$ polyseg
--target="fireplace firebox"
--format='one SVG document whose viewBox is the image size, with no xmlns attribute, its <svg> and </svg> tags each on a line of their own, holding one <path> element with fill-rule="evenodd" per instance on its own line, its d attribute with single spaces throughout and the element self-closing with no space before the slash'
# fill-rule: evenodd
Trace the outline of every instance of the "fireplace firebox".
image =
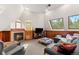
<svg viewBox="0 0 79 59">
<path fill-rule="evenodd" d="M 16 41 L 23 40 L 23 33 L 14 33 L 14 40 Z"/>
</svg>

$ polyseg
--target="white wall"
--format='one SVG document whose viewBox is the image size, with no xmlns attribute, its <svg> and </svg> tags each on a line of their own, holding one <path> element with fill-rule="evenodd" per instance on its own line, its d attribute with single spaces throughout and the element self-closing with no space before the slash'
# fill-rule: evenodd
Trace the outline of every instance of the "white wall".
<svg viewBox="0 0 79 59">
<path fill-rule="evenodd" d="M 64 5 L 59 8 L 55 10 L 49 11 L 46 15 L 45 28 L 48 30 L 59 31 L 63 30 L 64 31 L 79 31 L 79 29 L 68 29 L 68 16 L 79 14 L 79 5 L 74 5 L 76 4 L 72 5 Z M 61 18 L 62 16 L 64 19 L 64 29 L 57 29 L 59 30 L 55 29 L 51 29 L 49 24 L 48 21 L 48 20 L 57 18 Z"/>
<path fill-rule="evenodd" d="M 25 22 L 24 22 L 25 20 L 31 20 L 32 21 L 32 24 L 33 26 L 32 26 L 33 27 L 33 31 L 36 27 L 41 27 L 41 28 L 44 28 L 44 17 L 43 16 L 45 15 L 43 13 L 34 13 L 34 12 L 30 12 L 26 10 L 24 11 L 21 5 L 16 5 L 16 4 L 15 5 L 14 4 L 13 5 L 11 4 L 11 5 L 0 5 L 0 12 L 1 12 L 1 9 L 4 11 L 2 13 L 0 13 L 0 31 L 2 31 L 2 30 L 10 30 L 11 28 L 15 28 L 15 21 L 19 19 L 19 17 L 21 17 L 22 16 L 23 17 L 22 20 L 23 22 L 22 22 L 22 28 L 25 28 Z M 2 7 L 2 8 L 1 8 Z"/>
<path fill-rule="evenodd" d="M 48 22 L 48 20 L 62 17 L 64 18 L 64 24 L 65 22 L 64 26 L 65 24 L 64 29 L 60 29 L 61 32 L 61 30 L 65 31 L 63 30 L 68 31 L 66 30 L 70 31 L 68 30 L 72 31 L 69 29 L 68 28 L 68 16 L 75 15 L 75 14 L 79 14 L 79 5 L 64 5 L 57 9 L 55 9 L 51 11 L 49 11 L 45 16 L 44 13 L 38 13 L 30 12 L 30 13 L 27 11 L 23 12 L 26 14 L 22 14 L 22 11 L 21 7 L 22 6 L 18 5 L 14 4 L 16 5 L 0 5 L 0 31 L 3 30 L 10 30 L 11 28 L 15 28 L 15 26 L 14 25 L 16 20 L 18 20 L 21 15 L 23 15 L 22 21 L 27 20 L 31 20 L 32 22 L 33 31 L 36 27 L 41 27 L 42 28 L 43 26 L 44 29 L 51 30 L 50 26 Z M 23 21 L 22 26 L 24 29 L 25 27 L 25 25 Z M 73 31 L 76 30 L 75 31 L 79 30 L 79 29 L 72 29 Z M 57 30 L 58 29 L 54 29 L 52 30 L 59 31 L 59 29 Z M 1 9 L 3 9 L 3 11 L 1 14 Z"/>
<path fill-rule="evenodd" d="M 27 10 L 23 12 L 21 18 L 21 19 L 23 22 L 23 27 L 27 27 L 25 25 L 26 20 L 31 20 L 32 22 L 32 29 L 35 30 L 35 28 L 44 28 L 44 15 L 46 14 L 42 13 L 38 13 L 32 12 L 29 10 Z"/>
<path fill-rule="evenodd" d="M 2 13 L 1 13 L 0 13 L 0 31 L 5 30 L 10 30 L 11 21 L 12 22 L 16 20 L 17 20 L 20 15 L 21 11 L 20 10 L 20 5 L 8 5 L 4 4 L 6 5 L 0 5 L 0 11 L 1 12 L 1 9 L 2 10 L 3 10 Z M 3 8 L 1 8 L 1 7 L 2 7 Z"/>
<path fill-rule="evenodd" d="M 44 14 L 40 14 L 42 13 L 38 14 L 33 14 L 31 18 L 32 22 L 33 31 L 35 28 L 44 28 Z"/>
</svg>

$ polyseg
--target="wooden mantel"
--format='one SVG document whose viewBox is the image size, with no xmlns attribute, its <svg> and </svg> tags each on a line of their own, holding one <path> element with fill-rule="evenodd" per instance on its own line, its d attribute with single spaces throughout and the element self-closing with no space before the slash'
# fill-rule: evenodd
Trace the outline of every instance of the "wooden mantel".
<svg viewBox="0 0 79 59">
<path fill-rule="evenodd" d="M 25 31 L 25 29 L 11 29 L 11 31 Z"/>
</svg>

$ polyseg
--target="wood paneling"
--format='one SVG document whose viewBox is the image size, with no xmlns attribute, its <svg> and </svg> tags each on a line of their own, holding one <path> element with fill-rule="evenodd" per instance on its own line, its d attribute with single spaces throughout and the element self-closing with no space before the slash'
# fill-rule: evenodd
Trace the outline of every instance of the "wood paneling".
<svg viewBox="0 0 79 59">
<path fill-rule="evenodd" d="M 79 35 L 79 31 L 46 31 L 46 36 L 50 38 L 55 37 L 57 35 L 62 35 L 71 34 L 72 35 L 74 33 L 78 33 Z"/>
<path fill-rule="evenodd" d="M 28 39 L 32 39 L 33 37 L 33 31 L 26 31 L 25 35 L 26 37 L 26 41 Z"/>
<path fill-rule="evenodd" d="M 2 39 L 5 43 L 6 42 L 10 41 L 10 35 L 11 37 L 10 32 L 11 31 L 2 31 Z"/>
<path fill-rule="evenodd" d="M 0 32 L 0 40 L 2 40 L 2 32 Z"/>
<path fill-rule="evenodd" d="M 10 35 L 11 37 L 10 32 L 11 31 L 1 31 L 0 34 L 0 39 L 5 42 L 11 41 L 10 40 Z"/>
</svg>

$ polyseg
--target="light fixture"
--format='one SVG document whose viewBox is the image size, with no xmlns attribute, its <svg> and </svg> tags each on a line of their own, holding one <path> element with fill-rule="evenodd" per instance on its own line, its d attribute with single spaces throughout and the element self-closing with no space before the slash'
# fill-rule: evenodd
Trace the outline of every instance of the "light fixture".
<svg viewBox="0 0 79 59">
<path fill-rule="evenodd" d="M 52 4 L 48 4 L 48 7 L 52 6 L 50 5 Z"/>
<path fill-rule="evenodd" d="M 29 10 L 29 8 L 25 8 L 25 10 Z"/>
<path fill-rule="evenodd" d="M 49 13 L 49 9 L 51 6 L 51 4 L 49 4 L 46 6 L 45 13 L 47 16 Z"/>
</svg>

